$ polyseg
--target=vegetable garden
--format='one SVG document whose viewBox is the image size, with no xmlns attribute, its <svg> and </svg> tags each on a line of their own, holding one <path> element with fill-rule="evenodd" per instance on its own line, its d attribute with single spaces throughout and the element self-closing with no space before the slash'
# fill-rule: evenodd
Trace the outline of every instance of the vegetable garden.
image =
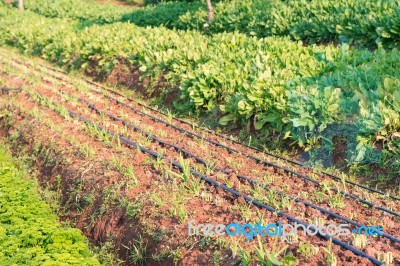
<svg viewBox="0 0 400 266">
<path fill-rule="evenodd" d="M 43 63 L 27 63 L 29 59 L 1 52 L 1 85 L 18 84 L 24 92 L 10 101 L 11 107 L 25 114 L 27 120 L 46 121 L 46 114 L 88 141 L 82 155 L 91 162 L 96 151 L 89 147 L 105 146 L 104 158 L 113 158 L 112 167 L 118 175 L 129 176 L 128 181 L 119 176 L 115 187 L 104 180 L 83 179 L 82 189 L 90 199 L 78 209 L 84 213 L 95 213 L 90 226 L 96 227 L 104 212 L 112 220 L 105 203 L 122 207 L 130 218 L 139 220 L 145 228 L 155 221 L 142 210 L 150 210 L 162 220 L 184 230 L 189 217 L 204 217 L 202 200 L 221 208 L 224 201 L 229 207 L 221 218 L 218 213 L 206 214 L 226 224 L 233 219 L 260 219 L 259 212 L 268 221 L 282 219 L 307 225 L 315 220 L 325 223 L 348 223 L 355 229 L 378 222 L 384 222 L 384 234 L 380 236 L 329 237 L 322 235 L 307 238 L 300 235 L 290 246 L 275 245 L 272 241 L 263 239 L 255 249 L 249 243 L 235 242 L 240 251 L 228 247 L 229 239 L 212 247 L 216 262 L 222 262 L 223 258 L 246 265 L 252 262 L 291 265 L 306 261 L 314 265 L 327 260 L 329 265 L 352 263 L 381 265 L 400 263 L 398 190 L 400 170 L 400 96 L 399 7 L 398 1 L 222 1 L 215 4 L 216 20 L 205 29 L 206 12 L 201 2 L 168 2 L 135 10 L 74 0 L 32 1 L 26 3 L 27 11 L 22 12 L 0 3 L 0 43 L 15 48 L 26 55 L 39 57 L 64 68 L 60 70 Z M 304 163 L 282 157 L 173 117 L 171 113 L 161 112 L 118 91 L 81 78 L 75 83 L 65 72 L 81 71 L 101 81 L 117 79 L 123 84 L 148 96 L 158 104 L 166 105 L 183 116 L 194 116 L 210 120 L 221 128 L 235 131 L 244 127 L 268 148 L 271 132 L 279 132 L 280 139 L 312 155 L 326 143 L 335 145 L 326 133 L 351 129 L 354 145 L 346 158 L 348 165 L 363 175 L 368 172 L 376 178 L 366 183 L 335 171 L 310 168 L 323 163 L 321 158 Z M 158 233 L 149 227 L 134 241 L 123 238 L 138 229 L 126 229 L 114 240 L 124 251 L 117 251 L 126 264 L 137 264 L 165 259 L 187 263 L 204 264 L 192 260 L 204 251 L 194 243 L 185 245 L 176 231 L 161 233 L 166 237 L 155 240 Z M 143 162 L 150 162 L 149 174 L 153 181 L 133 173 L 142 171 Z M 156 197 L 154 186 L 170 196 L 171 203 Z M 115 191 L 106 197 L 88 189 L 95 186 L 104 191 Z M 129 166 L 131 151 L 139 165 Z M 176 250 L 155 251 L 164 245 L 170 246 Z M 38 109 L 35 113 L 24 107 L 24 102 Z M 316 246 L 322 246 L 324 251 L 312 256 Z M 50 132 L 57 129 L 49 120 L 46 124 Z M 151 236 L 152 241 L 144 243 L 141 235 Z M 69 145 L 76 146 L 81 141 L 69 139 Z M 102 202 L 99 215 L 92 211 Z M 215 200 L 206 201 L 204 194 L 210 194 Z M 148 250 L 154 251 L 151 260 L 145 254 Z M 96 235 L 96 241 L 104 242 L 104 236 Z M 255 261 L 248 258 L 251 254 L 257 254 Z M 150 199 L 140 204 L 142 197 Z"/>
</svg>

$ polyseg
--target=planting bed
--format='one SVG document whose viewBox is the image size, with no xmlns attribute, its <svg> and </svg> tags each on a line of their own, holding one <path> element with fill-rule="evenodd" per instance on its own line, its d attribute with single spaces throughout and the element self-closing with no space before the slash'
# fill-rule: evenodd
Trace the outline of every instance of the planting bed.
<svg viewBox="0 0 400 266">
<path fill-rule="evenodd" d="M 119 257 L 127 264 L 150 263 L 170 264 L 178 262 L 184 264 L 262 263 L 271 260 L 266 250 L 275 250 L 273 257 L 282 262 L 316 265 L 336 261 L 338 265 L 363 265 L 389 263 L 400 264 L 400 210 L 398 192 L 394 190 L 387 194 L 358 184 L 344 175 L 334 175 L 307 168 L 295 162 L 256 150 L 228 138 L 194 126 L 159 112 L 121 94 L 89 81 L 70 77 L 61 71 L 14 55 L 8 50 L 0 50 L 0 86 L 7 88 L 20 88 L 21 92 L 1 95 L 0 101 L 1 111 L 8 110 L 1 126 L 5 137 L 30 148 L 30 152 L 39 152 L 34 147 L 40 144 L 43 150 L 54 150 L 56 161 L 51 168 L 41 164 L 39 155 L 36 165 L 46 173 L 41 183 L 55 185 L 61 172 L 62 200 L 66 207 L 65 218 L 72 219 L 95 243 L 104 244 L 108 240 L 115 245 Z M 288 243 L 268 237 L 246 241 L 243 236 L 214 238 L 188 236 L 188 222 L 193 219 L 198 223 L 229 224 L 234 222 L 247 223 L 297 223 L 350 224 L 351 230 L 364 226 L 382 226 L 384 235 L 374 237 L 347 236 L 333 238 L 331 247 L 327 238 L 322 236 L 304 236 L 300 234 Z"/>
</svg>

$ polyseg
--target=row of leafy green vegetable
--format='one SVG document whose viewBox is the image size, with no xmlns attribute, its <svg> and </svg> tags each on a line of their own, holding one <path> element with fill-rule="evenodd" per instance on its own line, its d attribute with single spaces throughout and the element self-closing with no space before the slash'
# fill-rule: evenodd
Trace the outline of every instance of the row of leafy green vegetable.
<svg viewBox="0 0 400 266">
<path fill-rule="evenodd" d="M 45 18 L 29 12 L 22 14 L 12 9 L 2 8 L 0 14 L 0 41 L 19 48 L 22 52 L 41 56 L 47 60 L 71 67 L 90 71 L 94 70 L 108 75 L 120 61 L 132 69 L 140 69 L 141 75 L 164 76 L 172 86 L 180 87 L 180 92 L 174 106 L 183 112 L 222 113 L 219 123 L 223 125 L 245 125 L 252 122 L 257 130 L 271 128 L 279 130 L 302 146 L 318 144 L 327 128 L 339 124 L 350 124 L 357 128 L 358 153 L 356 157 L 361 160 L 367 156 L 366 147 L 377 139 L 389 141 L 384 143 L 384 149 L 391 150 L 391 156 L 399 153 L 397 133 L 400 127 L 400 71 L 400 54 L 398 50 L 351 50 L 346 44 L 338 48 L 332 45 L 322 46 L 308 46 L 283 38 L 272 37 L 261 39 L 237 33 L 227 33 L 204 36 L 198 32 L 174 31 L 163 28 L 142 28 L 128 23 L 115 23 L 108 25 L 96 25 L 79 30 L 71 20 Z"/>
<path fill-rule="evenodd" d="M 76 19 L 89 24 L 93 23 L 100 24 L 112 23 L 121 19 L 121 16 L 130 11 L 127 8 L 107 3 L 100 4 L 95 1 L 91 0 L 82 1 L 78 0 L 25 0 L 24 2 L 25 8 L 32 11 L 47 17 L 54 18 L 69 18 Z"/>
<path fill-rule="evenodd" d="M 304 40 L 309 43 L 332 42 L 347 42 L 376 47 L 376 43 L 394 46 L 399 44 L 400 38 L 400 2 L 396 0 L 275 0 L 231 0 L 217 3 L 215 8 L 216 18 L 206 31 L 213 33 L 227 31 L 236 31 L 260 37 L 275 36 L 288 36 L 295 40 Z M 207 14 L 205 8 L 192 12 L 188 12 L 180 17 L 172 25 L 182 29 L 200 29 L 206 20 Z M 168 7 L 174 4 L 166 4 L 153 7 L 154 10 L 162 9 L 168 14 Z M 136 12 L 132 12 L 131 17 L 124 16 L 135 22 Z"/>
<path fill-rule="evenodd" d="M 87 241 L 79 230 L 65 227 L 58 223 L 57 217 L 52 211 L 49 205 L 39 198 L 37 188 L 37 184 L 33 179 L 29 179 L 24 171 L 17 168 L 13 162 L 11 157 L 2 149 L 0 149 L 0 265 L 101 265 L 98 261 L 90 252 Z"/>
<path fill-rule="evenodd" d="M 259 37 L 276 36 L 288 36 L 295 40 L 304 40 L 310 43 L 331 42 L 348 42 L 373 47 L 382 43 L 387 46 L 398 46 L 400 39 L 400 2 L 396 0 L 301 0 L 236 0 L 222 1 L 214 3 L 216 16 L 212 24 L 205 30 L 204 25 L 207 20 L 207 12 L 203 1 L 184 2 L 168 2 L 131 11 L 124 8 L 98 4 L 91 1 L 67 0 L 26 0 L 26 8 L 46 16 L 76 18 L 100 24 L 118 21 L 129 21 L 140 26 L 164 26 L 170 28 L 196 30 L 209 33 L 215 33 L 239 31 L 248 35 L 254 35 Z"/>
</svg>

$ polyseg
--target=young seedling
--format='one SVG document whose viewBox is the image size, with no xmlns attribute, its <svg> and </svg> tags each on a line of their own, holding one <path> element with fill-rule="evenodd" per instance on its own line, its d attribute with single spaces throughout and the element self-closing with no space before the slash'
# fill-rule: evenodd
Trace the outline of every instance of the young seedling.
<svg viewBox="0 0 400 266">
<path fill-rule="evenodd" d="M 238 172 L 243 166 L 244 162 L 243 163 L 243 159 L 238 160 L 234 160 L 234 159 L 227 157 L 229 158 L 226 158 L 227 163 L 232 167 L 234 171 Z"/>
<path fill-rule="evenodd" d="M 144 266 L 146 264 L 147 256 L 147 242 L 145 241 L 141 235 L 139 235 L 139 236 L 135 241 L 134 239 L 134 243 L 130 249 L 130 259 L 131 263 Z"/>
<path fill-rule="evenodd" d="M 225 255 L 223 256 L 219 250 L 215 250 L 217 251 L 214 251 L 211 261 L 213 265 L 219 265 L 223 262 L 226 261 L 227 257 L 227 255 Z"/>
<path fill-rule="evenodd" d="M 91 159 L 93 158 L 95 154 L 95 150 L 87 143 L 83 144 L 77 146 L 79 147 L 81 153 L 87 158 Z"/>
<path fill-rule="evenodd" d="M 274 182 L 276 178 L 277 177 L 273 174 L 267 172 L 269 171 L 265 171 L 265 173 L 262 178 L 263 181 L 266 185 Z"/>
<path fill-rule="evenodd" d="M 202 191 L 200 195 L 200 197 L 204 200 L 208 202 L 212 202 L 213 200 L 213 196 L 212 194 L 205 191 Z M 235 206 L 233 205 L 230 206 L 231 208 Z"/>
<path fill-rule="evenodd" d="M 239 247 L 240 238 L 235 237 L 230 239 L 230 249 L 232 253 L 232 257 L 235 258 L 239 253 L 240 245 Z"/>
<path fill-rule="evenodd" d="M 393 253 L 391 252 L 378 252 L 377 257 L 377 259 L 383 262 L 385 266 L 386 265 L 393 265 Z"/>
<path fill-rule="evenodd" d="M 361 250 L 364 250 L 367 245 L 368 245 L 368 241 L 366 235 L 362 234 L 353 234 L 351 239 L 352 245 Z"/>
<path fill-rule="evenodd" d="M 325 225 L 326 223 L 325 219 L 321 217 L 317 217 L 319 218 L 315 218 L 313 222 L 315 223 L 313 224 L 320 225 Z"/>
<path fill-rule="evenodd" d="M 168 109 L 166 110 L 167 116 L 167 121 L 170 123 L 172 123 L 173 118 L 174 120 L 174 115 L 170 109 Z"/>
<path fill-rule="evenodd" d="M 313 245 L 308 243 L 300 242 L 299 244 L 298 251 L 301 256 L 308 260 L 309 259 L 315 256 L 319 253 L 319 248 L 314 246 Z"/>
<path fill-rule="evenodd" d="M 112 161 L 111 159 L 111 164 L 118 172 L 122 172 L 124 167 L 124 164 L 122 159 L 118 156 L 113 156 Z"/>
<path fill-rule="evenodd" d="M 346 175 L 343 174 L 339 177 L 341 177 L 341 182 L 343 187 L 343 191 L 346 192 L 347 192 L 346 181 Z"/>
<path fill-rule="evenodd" d="M 185 186 L 187 190 L 192 196 L 197 197 L 195 196 L 200 196 L 201 190 L 203 186 L 204 185 L 202 180 L 199 178 L 192 178 L 188 180 L 188 181 L 185 185 Z"/>
<path fill-rule="evenodd" d="M 337 260 L 333 252 L 332 247 L 332 239 L 330 239 L 328 248 L 323 247 L 323 249 L 327 254 L 327 262 L 328 266 L 337 266 Z"/>
<path fill-rule="evenodd" d="M 179 191 L 178 191 L 173 194 L 171 202 L 171 207 L 168 209 L 167 214 L 172 217 L 176 217 L 181 222 L 179 223 L 184 223 L 186 221 L 188 214 L 185 207 L 184 203 L 184 199 L 179 193 Z"/>
<path fill-rule="evenodd" d="M 286 210 L 291 211 L 293 207 L 294 203 L 294 201 L 289 198 L 285 196 L 283 196 L 281 197 L 281 201 L 280 205 L 281 209 L 288 209 Z"/>
<path fill-rule="evenodd" d="M 241 250 L 239 253 L 239 257 L 241 261 L 241 265 L 246 266 L 250 265 L 252 261 L 252 256 L 250 252 L 250 251 L 242 249 Z"/>
<path fill-rule="evenodd" d="M 226 240 L 223 238 L 220 237 L 216 239 L 216 245 L 222 249 L 226 249 L 230 247 L 230 243 Z"/>
<path fill-rule="evenodd" d="M 257 200 L 262 202 L 264 200 L 265 196 L 264 197 L 265 191 L 265 189 L 261 186 L 257 184 L 252 188 L 253 196 L 253 198 Z"/>
<path fill-rule="evenodd" d="M 162 159 L 160 155 L 159 158 L 158 156 L 155 162 L 154 160 L 153 166 L 155 169 L 161 172 L 163 171 L 161 171 L 162 169 L 164 164 Z"/>
<path fill-rule="evenodd" d="M 239 210 L 241 214 L 241 215 L 244 219 L 246 222 L 250 221 L 252 216 L 251 203 L 242 203 L 244 204 L 240 204 L 240 208 Z"/>
<path fill-rule="evenodd" d="M 278 207 L 278 202 L 277 204 L 276 196 L 277 196 L 274 191 L 270 190 L 268 192 L 267 199 L 266 199 L 268 204 L 273 206 L 274 207 Z"/>
<path fill-rule="evenodd" d="M 262 242 L 260 236 L 257 236 L 258 240 L 258 247 L 255 248 L 255 252 L 257 257 L 258 262 L 262 265 L 293 265 L 297 264 L 297 259 L 290 254 L 287 254 L 283 255 L 289 246 L 287 245 L 282 248 L 280 248 L 278 244 L 278 239 L 280 238 L 276 238 L 275 242 L 271 250 L 267 250 L 265 246 Z"/>
<path fill-rule="evenodd" d="M 210 246 L 212 242 L 212 238 L 209 236 L 202 236 L 201 240 L 199 241 L 199 245 L 198 243 L 200 249 L 203 250 L 208 246 Z"/>
<path fill-rule="evenodd" d="M 330 196 L 332 192 L 331 193 L 331 189 L 328 183 L 329 182 L 323 181 L 319 184 L 321 185 L 321 190 L 324 192 L 329 194 Z"/>
<path fill-rule="evenodd" d="M 336 208 L 343 209 L 345 208 L 344 197 L 339 191 L 336 194 L 332 195 L 330 195 L 329 200 L 329 204 L 332 208 Z"/>
<path fill-rule="evenodd" d="M 182 176 L 181 178 L 183 182 L 187 182 L 191 175 L 191 172 L 190 165 L 189 161 L 184 159 L 182 155 L 180 155 L 179 160 L 179 164 L 181 165 L 182 169 Z"/>
<path fill-rule="evenodd" d="M 105 243 L 101 245 L 100 249 L 96 249 L 96 253 L 97 253 L 101 262 L 105 265 L 122 266 L 125 262 L 117 258 L 115 254 L 115 248 L 113 243 L 111 239 L 107 239 Z"/>
<path fill-rule="evenodd" d="M 170 252 L 170 253 L 169 257 L 173 259 L 174 265 L 177 265 L 182 258 L 183 254 L 182 255 L 182 250 L 179 248 L 178 248 L 174 250 Z"/>
<path fill-rule="evenodd" d="M 128 166 L 126 167 L 125 167 L 123 172 L 124 176 L 128 177 L 130 181 L 133 185 L 137 185 L 138 184 L 138 180 L 134 172 L 134 170 L 132 166 Z"/>
<path fill-rule="evenodd" d="M 228 177 L 226 177 L 225 179 L 224 177 L 225 183 L 225 185 L 230 188 L 233 188 L 234 184 L 234 181 L 232 180 Z"/>
<path fill-rule="evenodd" d="M 260 222 L 262 224 L 267 224 L 268 222 L 268 221 L 265 217 L 265 213 L 267 213 L 263 210 L 261 210 L 257 208 L 256 211 L 256 222 Z"/>
<path fill-rule="evenodd" d="M 146 195 L 142 195 L 141 194 L 140 199 L 136 200 L 136 202 L 131 202 L 125 197 L 121 197 L 120 196 L 119 201 L 122 207 L 124 207 L 128 218 L 129 218 L 132 220 L 136 220 L 141 212 L 144 206 L 144 201 L 147 197 Z"/>
<path fill-rule="evenodd" d="M 160 252 L 152 255 L 152 259 L 156 261 L 162 261 L 166 259 L 170 254 L 170 252 L 168 250 L 162 249 Z"/>
<path fill-rule="evenodd" d="M 323 201 L 324 201 L 324 200 L 326 196 L 326 194 L 320 191 L 316 191 L 313 195 L 313 199 L 314 203 L 319 203 Z"/>
<path fill-rule="evenodd" d="M 161 197 L 157 194 L 155 193 L 150 196 L 150 197 L 152 201 L 157 205 L 155 206 L 161 207 L 165 206 L 166 202 L 164 201 L 163 197 Z"/>
</svg>

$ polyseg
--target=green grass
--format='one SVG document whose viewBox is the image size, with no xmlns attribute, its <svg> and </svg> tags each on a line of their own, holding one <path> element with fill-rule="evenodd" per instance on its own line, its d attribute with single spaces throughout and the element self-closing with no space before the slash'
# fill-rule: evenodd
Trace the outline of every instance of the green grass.
<svg viewBox="0 0 400 266">
<path fill-rule="evenodd" d="M 26 173 L 17 167 L 10 156 L 2 149 L 0 149 L 0 265 L 100 265 L 99 261 L 94 257 L 90 250 L 86 239 L 79 230 L 65 227 L 57 221 L 57 217 L 51 210 L 50 206 L 39 197 L 38 190 L 38 183 L 33 179 L 28 177 Z"/>
</svg>

